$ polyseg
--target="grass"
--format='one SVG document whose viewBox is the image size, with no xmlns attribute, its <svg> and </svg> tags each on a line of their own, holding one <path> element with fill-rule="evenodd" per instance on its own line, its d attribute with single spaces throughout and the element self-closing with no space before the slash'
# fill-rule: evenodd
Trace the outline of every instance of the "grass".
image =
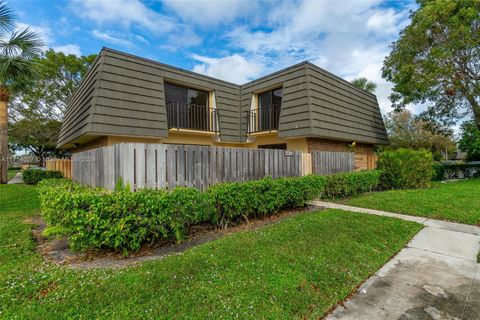
<svg viewBox="0 0 480 320">
<path fill-rule="evenodd" d="M 432 187 L 427 189 L 405 190 L 395 190 L 368 194 L 339 201 L 345 204 L 356 206 L 412 215 L 457 222 L 474 225 L 480 225 L 480 179 L 470 179 L 454 182 L 443 183 L 435 182 Z"/>
<path fill-rule="evenodd" d="M 290 319 L 299 318 L 316 319 L 349 294 L 407 243 L 410 238 L 421 229 L 421 225 L 396 219 L 330 210 L 313 213 L 302 213 L 276 224 L 255 230 L 238 233 L 188 250 L 183 253 L 122 270 L 80 271 L 48 264 L 35 250 L 35 244 L 31 237 L 32 226 L 24 223 L 25 218 L 38 214 L 38 203 L 35 187 L 23 185 L 0 185 L 0 318 L 15 319 L 37 318 L 41 315 L 42 319 L 113 319 L 147 319 L 151 318 L 180 319 L 230 318 L 253 319 Z"/>
<path fill-rule="evenodd" d="M 10 180 L 19 172 L 21 172 L 21 170 L 10 170 L 12 169 L 8 170 L 7 174 L 8 180 Z"/>
</svg>

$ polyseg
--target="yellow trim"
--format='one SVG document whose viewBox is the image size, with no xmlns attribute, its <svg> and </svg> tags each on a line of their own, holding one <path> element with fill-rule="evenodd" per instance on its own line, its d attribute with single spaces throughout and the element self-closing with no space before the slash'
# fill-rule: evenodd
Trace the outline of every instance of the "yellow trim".
<svg viewBox="0 0 480 320">
<path fill-rule="evenodd" d="M 269 131 L 263 131 L 251 133 L 248 135 L 253 136 L 261 136 L 271 134 L 278 134 L 278 130 L 271 130 Z"/>
<path fill-rule="evenodd" d="M 170 128 L 169 131 L 169 133 L 173 133 L 171 132 L 177 133 L 194 134 L 199 135 L 203 135 L 212 136 L 216 134 L 215 132 L 208 131 L 194 130 L 190 129 L 186 129 L 178 128 L 180 129 L 174 128 Z"/>
</svg>

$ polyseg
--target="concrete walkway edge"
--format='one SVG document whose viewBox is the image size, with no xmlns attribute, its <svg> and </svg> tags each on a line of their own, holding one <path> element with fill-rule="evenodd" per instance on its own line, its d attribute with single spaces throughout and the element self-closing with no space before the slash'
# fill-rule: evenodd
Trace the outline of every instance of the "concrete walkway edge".
<svg viewBox="0 0 480 320">
<path fill-rule="evenodd" d="M 7 182 L 7 184 L 19 184 L 24 183 L 22 173 L 20 172 L 18 172 L 12 179 Z"/>
<path fill-rule="evenodd" d="M 312 205 L 332 209 L 337 209 L 347 211 L 369 214 L 390 217 L 401 219 L 403 220 L 416 222 L 421 224 L 427 227 L 431 227 L 453 231 L 472 234 L 476 235 L 480 235 L 480 227 L 458 223 L 451 222 L 408 215 L 377 210 L 373 209 L 363 208 L 346 205 L 335 203 L 316 200 L 309 203 Z"/>
</svg>

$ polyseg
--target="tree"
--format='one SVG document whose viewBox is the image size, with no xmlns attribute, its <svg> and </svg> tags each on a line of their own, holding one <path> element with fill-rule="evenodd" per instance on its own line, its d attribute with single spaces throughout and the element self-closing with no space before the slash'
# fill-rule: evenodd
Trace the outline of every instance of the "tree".
<svg viewBox="0 0 480 320">
<path fill-rule="evenodd" d="M 18 91 L 11 104 L 10 120 L 11 124 L 10 141 L 11 146 L 17 149 L 29 149 L 40 159 L 42 165 L 44 157 L 63 155 L 61 151 L 55 149 L 61 125 L 61 121 L 67 104 L 91 64 L 95 60 L 95 55 L 78 57 L 74 55 L 66 55 L 60 52 L 55 52 L 51 49 L 34 59 L 39 73 L 36 78 L 25 85 L 22 90 Z"/>
<path fill-rule="evenodd" d="M 394 83 L 393 92 L 390 98 L 396 110 L 401 110 L 409 103 L 427 103 L 430 113 L 439 117 L 448 117 L 452 119 L 460 119 L 468 114 L 473 115 L 476 126 L 480 127 L 480 0 L 417 0 L 420 8 L 411 14 L 411 24 L 401 31 L 399 39 L 391 45 L 391 52 L 384 62 L 383 70 L 383 77 Z"/>
<path fill-rule="evenodd" d="M 15 149 L 21 148 L 30 150 L 40 161 L 40 165 L 44 165 L 44 159 L 49 156 L 58 155 L 58 152 L 56 148 L 56 144 L 61 126 L 61 122 L 57 120 L 34 115 L 31 117 L 25 117 L 12 125 L 9 131 L 11 140 L 13 143 Z"/>
<path fill-rule="evenodd" d="M 7 183 L 8 159 L 9 148 L 8 147 L 8 114 L 7 105 L 10 97 L 14 92 L 20 88 L 22 84 L 36 75 L 34 62 L 34 58 L 40 53 L 42 45 L 42 41 L 37 33 L 31 31 L 27 28 L 20 31 L 15 31 L 15 21 L 13 13 L 3 0 L 0 0 L 0 183 Z"/>
<path fill-rule="evenodd" d="M 435 133 L 429 130 L 429 123 L 418 117 L 413 116 L 408 110 L 398 112 L 390 112 L 385 118 L 385 123 L 390 142 L 390 148 L 394 149 L 403 148 L 416 149 L 414 150 L 425 149 L 430 150 L 434 156 L 436 160 L 440 160 L 445 153 L 455 153 L 456 147 L 451 135 L 446 135 Z"/>
<path fill-rule="evenodd" d="M 96 55 L 82 56 L 78 57 L 72 54 L 67 55 L 61 52 L 56 52 L 52 49 L 48 49 L 42 56 L 36 58 L 35 62 L 38 67 L 38 76 L 34 81 L 30 81 L 13 100 L 10 115 L 10 120 L 14 121 L 22 118 L 22 114 L 26 110 L 29 114 L 33 108 L 39 114 L 50 119 L 61 120 L 66 110 L 67 104 L 89 68 L 95 59 Z"/>
<path fill-rule="evenodd" d="M 462 151 L 467 153 L 467 161 L 480 161 L 480 131 L 473 122 L 469 122 L 465 122 L 462 124 L 461 131 L 462 131 L 460 140 L 459 141 L 459 149 Z"/>
<path fill-rule="evenodd" d="M 362 78 L 353 79 L 351 83 L 356 87 L 365 91 L 372 93 L 374 93 L 377 87 L 377 85 L 373 82 L 368 80 L 367 78 L 361 77 Z"/>
</svg>

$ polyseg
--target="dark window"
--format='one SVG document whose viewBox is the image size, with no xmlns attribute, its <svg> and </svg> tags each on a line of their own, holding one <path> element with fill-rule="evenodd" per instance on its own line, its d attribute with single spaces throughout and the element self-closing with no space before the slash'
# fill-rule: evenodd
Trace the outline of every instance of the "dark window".
<svg viewBox="0 0 480 320">
<path fill-rule="evenodd" d="M 205 91 L 190 88 L 170 83 L 164 83 L 169 128 L 170 127 L 200 130 L 211 130 L 212 125 L 209 108 L 209 93 Z"/>
<path fill-rule="evenodd" d="M 260 145 L 257 147 L 260 149 L 274 149 L 283 150 L 287 150 L 287 144 L 285 143 L 283 144 L 278 144 Z"/>
<path fill-rule="evenodd" d="M 282 95 L 282 88 L 277 88 L 279 89 L 276 89 L 258 94 L 259 102 L 259 108 L 264 108 L 269 107 L 273 105 L 277 105 L 279 106 L 281 105 Z"/>
<path fill-rule="evenodd" d="M 280 108 L 282 99 L 282 88 L 279 88 L 259 94 L 258 95 L 258 112 L 257 116 L 258 120 L 258 131 L 278 130 L 278 125 L 280 112 Z"/>
</svg>

